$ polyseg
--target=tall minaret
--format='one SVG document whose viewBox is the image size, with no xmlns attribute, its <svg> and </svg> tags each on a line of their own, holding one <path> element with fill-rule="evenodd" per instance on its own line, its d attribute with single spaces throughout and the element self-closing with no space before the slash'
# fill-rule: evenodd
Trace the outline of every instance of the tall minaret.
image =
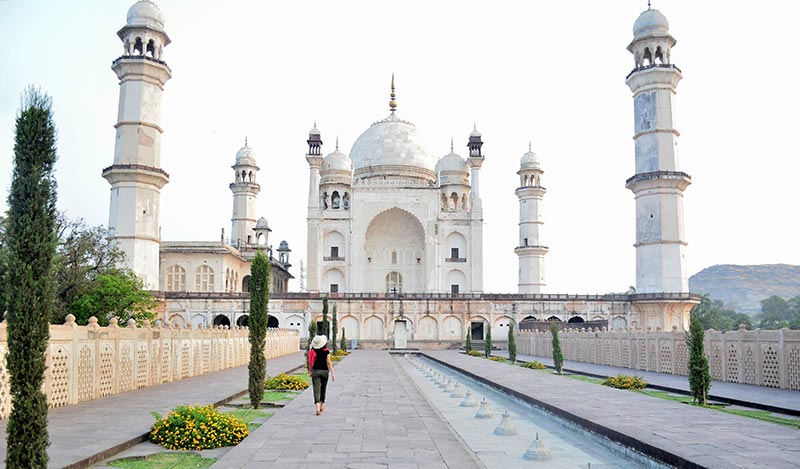
<svg viewBox="0 0 800 469">
<path fill-rule="evenodd" d="M 657 10 L 648 9 L 639 16 L 633 27 L 634 39 L 627 48 L 635 57 L 635 69 L 627 76 L 626 83 L 633 92 L 635 127 L 635 175 L 627 180 L 626 185 L 636 196 L 636 293 L 671 292 L 688 292 L 688 279 L 685 263 L 685 239 L 683 213 L 683 191 L 691 182 L 690 176 L 680 170 L 677 145 L 679 133 L 673 126 L 676 86 L 682 77 L 681 72 L 671 61 L 671 48 L 677 43 L 669 33 L 667 18 Z"/>
<path fill-rule="evenodd" d="M 479 177 L 481 168 L 485 158 L 482 152 L 482 135 L 475 126 L 470 134 L 468 142 L 469 155 L 467 161 L 470 168 L 470 186 L 471 196 L 470 219 L 471 239 L 470 243 L 471 253 L 471 292 L 483 292 L 483 227 L 482 200 L 480 196 L 480 184 Z"/>
<path fill-rule="evenodd" d="M 319 268 L 321 259 L 320 252 L 322 239 L 319 231 L 321 216 L 321 203 L 319 190 L 320 178 L 320 167 L 323 161 L 321 150 L 322 145 L 321 134 L 314 122 L 314 127 L 310 130 L 307 142 L 308 148 L 306 159 L 309 165 L 309 192 L 307 222 L 307 281 L 306 292 L 318 292 L 320 288 Z"/>
<path fill-rule="evenodd" d="M 111 185 L 109 225 L 113 241 L 126 255 L 125 264 L 143 280 L 145 290 L 159 290 L 159 264 L 160 244 L 159 223 L 160 189 L 169 182 L 169 175 L 161 169 L 160 148 L 162 130 L 160 126 L 161 96 L 164 84 L 171 78 L 171 70 L 163 60 L 163 48 L 171 42 L 164 29 L 164 18 L 157 6 L 148 0 L 139 0 L 127 12 L 127 23 L 117 34 L 124 44 L 123 55 L 113 62 L 112 68 L 120 80 L 120 88 L 114 164 L 104 169 L 102 175 Z"/>
<path fill-rule="evenodd" d="M 541 293 L 545 283 L 545 270 L 544 259 L 549 247 L 542 245 L 542 227 L 543 223 L 541 209 L 542 200 L 546 190 L 541 184 L 541 176 L 543 172 L 538 156 L 531 149 L 529 143 L 529 151 L 523 155 L 520 165 L 520 169 L 517 173 L 520 177 L 520 185 L 515 192 L 519 200 L 520 207 L 519 218 L 519 244 L 515 251 L 519 258 L 519 280 L 518 285 L 519 293 Z"/>
<path fill-rule="evenodd" d="M 232 224 L 230 244 L 234 246 L 243 246 L 249 244 L 255 244 L 255 234 L 253 230 L 256 224 L 256 199 L 261 187 L 256 183 L 256 175 L 259 169 L 256 164 L 255 153 L 248 145 L 245 138 L 245 145 L 237 152 L 235 164 L 231 167 L 234 171 L 234 182 L 229 185 L 233 195 Z"/>
</svg>

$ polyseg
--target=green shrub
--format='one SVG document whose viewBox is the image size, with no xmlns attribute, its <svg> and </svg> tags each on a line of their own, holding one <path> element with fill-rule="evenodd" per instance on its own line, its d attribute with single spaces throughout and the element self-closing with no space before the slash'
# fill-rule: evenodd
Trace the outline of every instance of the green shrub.
<svg viewBox="0 0 800 469">
<path fill-rule="evenodd" d="M 492 356 L 488 358 L 492 361 L 499 362 L 503 362 L 506 360 L 502 357 L 496 356 Z"/>
<path fill-rule="evenodd" d="M 291 390 L 296 391 L 303 390 L 309 387 L 309 384 L 299 376 L 289 375 L 283 373 L 266 381 L 265 388 L 272 390 Z"/>
<path fill-rule="evenodd" d="M 522 367 L 530 369 L 541 370 L 547 369 L 547 366 L 542 363 L 538 361 L 534 360 L 535 361 L 526 362 L 526 363 L 522 365 Z"/>
<path fill-rule="evenodd" d="M 632 376 L 623 374 L 620 374 L 616 376 L 609 377 L 603 380 L 601 384 L 619 389 L 643 389 L 646 387 L 646 383 L 637 375 Z"/>
<path fill-rule="evenodd" d="M 466 353 L 470 356 L 478 357 L 482 357 L 484 355 L 482 352 L 475 350 L 471 350 Z"/>
<path fill-rule="evenodd" d="M 177 407 L 164 417 L 154 412 L 155 422 L 150 433 L 150 438 L 152 442 L 171 450 L 196 450 L 209 449 L 236 445 L 250 434 L 245 423 L 240 419 L 232 415 L 219 412 L 213 405 L 203 406 L 194 406 L 182 405 Z"/>
</svg>

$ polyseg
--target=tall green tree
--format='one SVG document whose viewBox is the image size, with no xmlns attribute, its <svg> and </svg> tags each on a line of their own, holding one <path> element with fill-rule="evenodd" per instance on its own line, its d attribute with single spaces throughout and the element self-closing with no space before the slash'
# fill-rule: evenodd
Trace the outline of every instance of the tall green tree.
<svg viewBox="0 0 800 469">
<path fill-rule="evenodd" d="M 774 295 L 761 301 L 762 311 L 756 316 L 759 321 L 759 326 L 764 329 L 778 329 L 786 327 L 794 329 L 800 328 L 800 296 L 791 299 L 787 301 L 776 295 Z"/>
<path fill-rule="evenodd" d="M 465 347 L 466 352 L 468 353 L 473 350 L 473 348 L 471 336 L 471 332 L 469 329 L 466 334 Z"/>
<path fill-rule="evenodd" d="M 516 362 L 517 354 L 517 348 L 515 339 L 514 328 L 514 324 L 510 322 L 509 324 L 508 337 L 508 349 L 509 359 L 514 363 Z"/>
<path fill-rule="evenodd" d="M 91 284 L 87 286 L 88 290 L 76 297 L 68 307 L 68 312 L 76 316 L 76 323 L 84 325 L 88 323 L 88 319 L 92 316 L 97 317 L 99 325 L 107 325 L 112 317 L 116 317 L 122 325 L 130 319 L 134 319 L 139 325 L 150 322 L 155 318 L 154 311 L 158 303 L 150 292 L 143 290 L 143 282 L 131 271 L 121 270 L 99 275 Z"/>
<path fill-rule="evenodd" d="M 318 331 L 317 322 L 312 320 L 308 328 L 309 334 L 307 340 L 307 349 L 310 349 L 310 345 L 314 337 L 317 335 Z"/>
<path fill-rule="evenodd" d="M 248 366 L 249 381 L 248 386 L 250 401 L 253 408 L 258 409 L 264 394 L 266 375 L 266 359 L 265 350 L 268 321 L 268 311 L 270 276 L 270 262 L 260 249 L 256 254 L 251 265 L 251 271 L 249 287 L 250 299 L 250 309 L 248 321 L 249 339 L 251 345 L 250 360 Z"/>
<path fill-rule="evenodd" d="M 491 324 L 488 324 L 487 332 L 486 337 L 484 343 L 484 349 L 485 357 L 488 358 L 491 356 L 492 347 L 492 343 Z"/>
<path fill-rule="evenodd" d="M 690 323 L 690 329 L 686 336 L 686 344 L 689 351 L 688 378 L 689 382 L 690 392 L 693 397 L 694 402 L 706 405 L 711 383 L 711 378 L 709 370 L 709 363 L 704 351 L 704 330 L 697 317 L 693 317 Z"/>
<path fill-rule="evenodd" d="M 337 340 L 338 323 L 337 314 L 337 305 L 335 304 L 333 305 L 332 320 L 332 336 L 331 340 L 332 350 L 335 353 L 337 350 L 337 345 L 338 347 Z"/>
<path fill-rule="evenodd" d="M 117 267 L 124 259 L 124 253 L 112 244 L 108 229 L 103 226 L 90 226 L 82 219 L 73 220 L 60 213 L 57 222 L 58 244 L 56 252 L 54 275 L 56 294 L 56 302 L 51 323 L 62 324 L 67 313 L 77 314 L 68 310 L 77 298 L 98 288 L 97 281 L 100 276 L 118 274 L 123 272 Z"/>
<path fill-rule="evenodd" d="M 340 346 L 341 350 L 346 352 L 347 350 L 347 346 L 345 334 L 345 328 L 342 328 L 341 342 Z"/>
<path fill-rule="evenodd" d="M 326 294 L 323 298 L 322 324 L 322 330 L 317 332 L 320 335 L 325 335 L 326 337 L 330 337 L 330 323 L 328 319 L 328 310 L 329 304 L 328 297 Z"/>
<path fill-rule="evenodd" d="M 554 362 L 554 366 L 558 374 L 562 374 L 563 368 L 563 353 L 562 353 L 560 341 L 558 333 L 558 326 L 556 321 L 552 321 L 550 326 L 550 330 L 552 338 L 552 353 Z"/>
<path fill-rule="evenodd" d="M 752 328 L 751 317 L 743 313 L 738 313 L 732 309 L 728 308 L 722 301 L 713 299 L 706 294 L 701 297 L 701 302 L 692 308 L 691 313 L 692 318 L 696 316 L 705 330 L 712 329 L 721 331 L 736 330 L 740 324 L 744 324 L 747 329 Z"/>
<path fill-rule="evenodd" d="M 53 119 L 51 98 L 30 86 L 24 93 L 16 121 L 13 174 L 8 199 L 8 217 L 6 221 L 7 267 L 4 279 L 8 326 L 8 347 L 7 364 L 10 375 L 10 385 L 12 408 L 7 427 L 7 450 L 5 462 L 8 468 L 46 468 L 48 460 L 47 398 L 41 390 L 45 371 L 45 353 L 49 336 L 49 322 L 54 302 L 52 271 L 56 245 L 56 183 L 53 173 L 56 156 L 56 133 Z"/>
</svg>

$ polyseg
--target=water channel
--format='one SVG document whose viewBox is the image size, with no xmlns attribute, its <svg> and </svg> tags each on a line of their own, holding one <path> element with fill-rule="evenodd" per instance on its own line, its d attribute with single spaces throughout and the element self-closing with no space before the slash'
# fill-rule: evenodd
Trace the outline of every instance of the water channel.
<svg viewBox="0 0 800 469">
<path fill-rule="evenodd" d="M 450 425 L 483 464 L 490 468 L 581 468 L 588 469 L 611 468 L 668 468 L 640 453 L 585 430 L 524 401 L 517 399 L 425 357 L 413 355 L 396 355 L 395 359 L 430 403 Z"/>
</svg>

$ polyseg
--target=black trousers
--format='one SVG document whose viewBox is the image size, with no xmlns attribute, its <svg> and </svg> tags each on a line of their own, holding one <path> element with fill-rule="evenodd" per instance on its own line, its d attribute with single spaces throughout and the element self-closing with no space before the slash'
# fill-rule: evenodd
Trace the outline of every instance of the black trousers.
<svg viewBox="0 0 800 469">
<path fill-rule="evenodd" d="M 315 404 L 318 403 L 325 403 L 326 390 L 329 377 L 329 370 L 312 370 L 311 374 Z"/>
</svg>

